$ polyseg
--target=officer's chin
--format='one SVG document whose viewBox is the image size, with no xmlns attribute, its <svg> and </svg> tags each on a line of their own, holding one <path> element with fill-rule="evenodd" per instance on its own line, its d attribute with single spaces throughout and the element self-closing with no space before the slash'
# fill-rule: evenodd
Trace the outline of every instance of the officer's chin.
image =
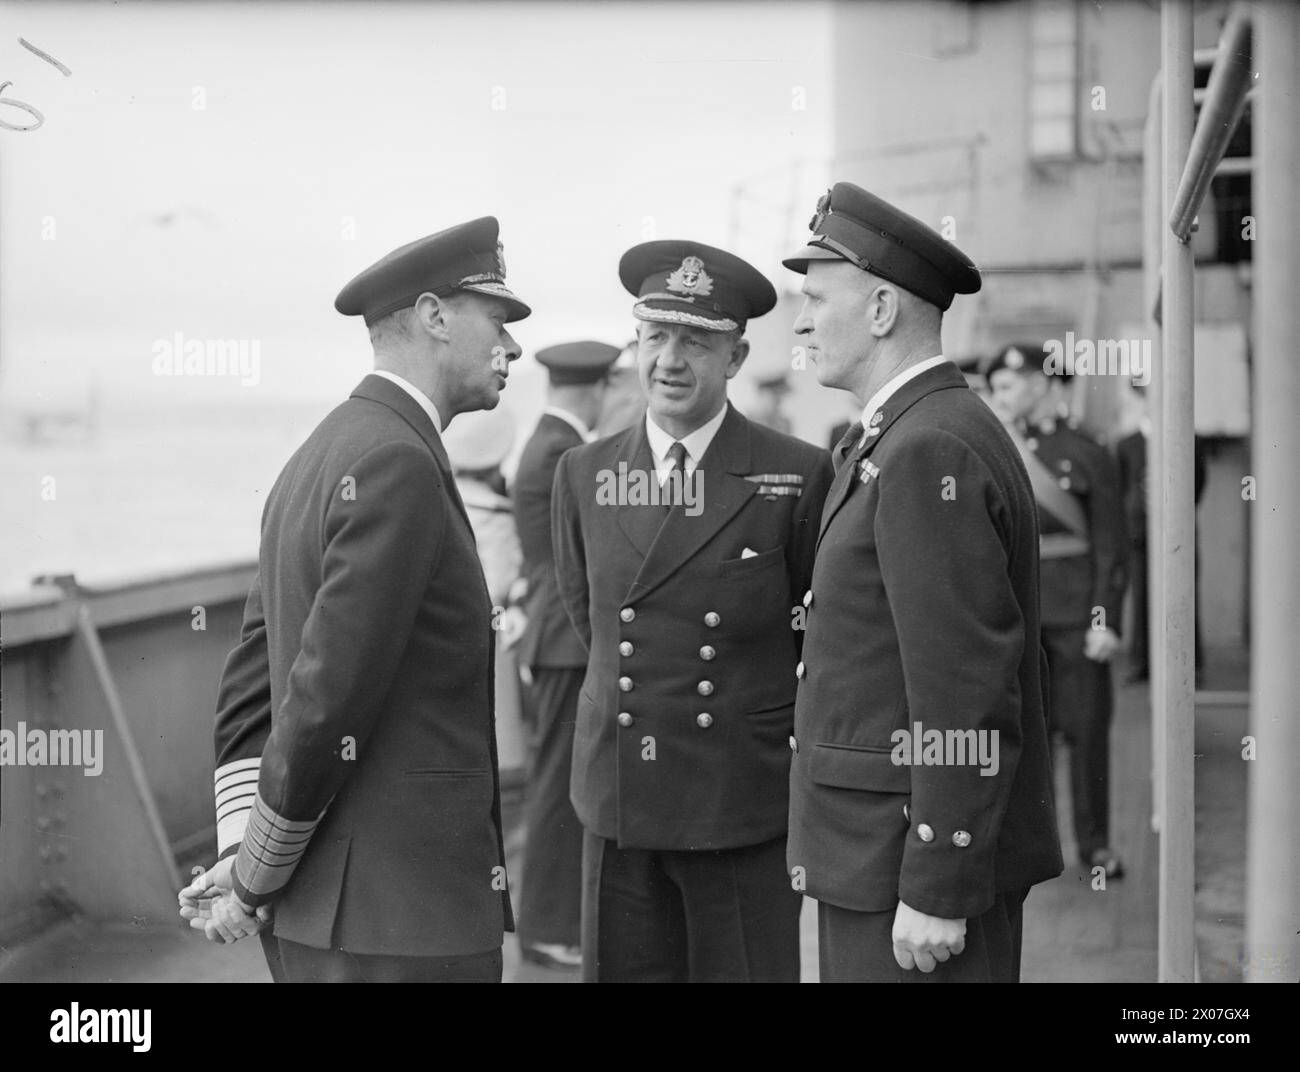
<svg viewBox="0 0 1300 1072">
<path fill-rule="evenodd" d="M 840 379 L 822 357 L 822 361 L 814 359 L 815 376 L 819 385 L 834 388 L 841 387 Z"/>
</svg>

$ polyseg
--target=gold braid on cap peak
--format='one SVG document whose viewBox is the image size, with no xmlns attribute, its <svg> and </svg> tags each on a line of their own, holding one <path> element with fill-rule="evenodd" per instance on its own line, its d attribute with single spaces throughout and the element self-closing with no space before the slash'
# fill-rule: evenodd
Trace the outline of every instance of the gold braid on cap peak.
<svg viewBox="0 0 1300 1072">
<path fill-rule="evenodd" d="M 653 309 L 646 311 L 639 302 L 632 311 L 635 318 L 647 322 L 661 322 L 687 325 L 717 332 L 736 331 L 740 326 L 738 322 L 731 318 L 711 319 L 695 314 L 682 311 Z M 674 300 L 683 300 L 679 297 L 673 296 Z"/>
</svg>

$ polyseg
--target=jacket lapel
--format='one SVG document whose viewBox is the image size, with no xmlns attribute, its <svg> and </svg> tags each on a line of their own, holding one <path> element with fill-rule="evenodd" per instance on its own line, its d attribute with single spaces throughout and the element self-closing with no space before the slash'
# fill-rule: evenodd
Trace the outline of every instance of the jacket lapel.
<svg viewBox="0 0 1300 1072">
<path fill-rule="evenodd" d="M 961 372 L 949 361 L 930 369 L 903 384 L 879 409 L 880 420 L 874 425 L 866 428 L 865 444 L 861 441 L 850 449 L 830 488 L 823 510 L 818 542 L 818 547 L 832 519 L 860 481 L 862 462 L 867 459 L 895 422 L 913 405 L 922 398 L 935 391 L 953 388 L 969 389 Z"/>
<path fill-rule="evenodd" d="M 657 536 L 664 519 L 663 511 L 651 506 L 623 501 L 616 506 L 618 524 L 642 557 L 647 556 Z M 643 418 L 627 432 L 619 449 L 613 470 L 615 474 L 643 472 L 650 481 L 655 479 L 654 463 Z"/>
<path fill-rule="evenodd" d="M 448 493 L 463 520 L 472 529 L 472 525 L 456 484 L 453 471 L 444 446 L 429 417 L 405 391 L 383 377 L 368 374 L 352 393 L 352 397 L 363 398 L 386 406 L 398 414 L 424 441 L 429 448 L 443 476 Z"/>
<path fill-rule="evenodd" d="M 687 515 L 684 503 L 673 504 L 665 519 L 662 511 L 645 507 L 631 508 L 654 520 L 655 531 L 641 567 L 628 592 L 627 602 L 632 603 L 661 585 L 735 517 L 756 492 L 756 484 L 743 478 L 750 468 L 750 435 L 748 421 L 728 403 L 727 414 L 691 478 L 698 491 L 697 507 L 702 509 L 693 516 Z M 653 465 L 646 442 L 646 466 Z M 634 522 L 648 528 L 650 522 Z M 646 438 L 642 421 L 641 438 Z"/>
</svg>

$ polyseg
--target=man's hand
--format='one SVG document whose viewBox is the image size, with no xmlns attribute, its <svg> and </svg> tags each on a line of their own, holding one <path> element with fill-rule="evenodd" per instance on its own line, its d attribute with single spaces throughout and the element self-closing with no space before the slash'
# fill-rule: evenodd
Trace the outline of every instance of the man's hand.
<svg viewBox="0 0 1300 1072">
<path fill-rule="evenodd" d="M 520 607 L 507 607 L 498 618 L 498 631 L 501 637 L 502 650 L 509 650 L 520 640 L 526 628 L 527 622 L 527 616 Z"/>
<path fill-rule="evenodd" d="M 966 919 L 946 919 L 925 914 L 913 909 L 900 900 L 892 930 L 893 953 L 897 962 L 905 971 L 917 968 L 926 974 L 934 971 L 936 965 L 962 953 L 965 947 Z"/>
<path fill-rule="evenodd" d="M 1087 658 L 1093 661 L 1104 663 L 1108 663 L 1120 647 L 1120 638 L 1114 630 L 1107 627 L 1103 629 L 1088 629 L 1085 634 L 1084 653 Z"/>
<path fill-rule="evenodd" d="M 181 917 L 189 922 L 191 928 L 203 931 L 209 941 L 228 944 L 259 933 L 272 919 L 271 905 L 260 906 L 255 912 L 238 900 L 234 893 L 232 881 L 235 853 L 217 862 L 212 869 L 200 873 L 190 885 L 181 890 L 178 896 Z"/>
</svg>

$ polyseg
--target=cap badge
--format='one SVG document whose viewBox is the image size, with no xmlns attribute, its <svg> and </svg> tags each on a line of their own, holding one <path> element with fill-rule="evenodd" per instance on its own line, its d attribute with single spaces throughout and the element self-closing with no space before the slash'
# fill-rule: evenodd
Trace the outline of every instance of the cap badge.
<svg viewBox="0 0 1300 1072">
<path fill-rule="evenodd" d="M 669 292 L 705 297 L 711 294 L 713 287 L 713 280 L 704 270 L 704 262 L 697 256 L 686 256 L 678 269 L 669 274 L 665 286 Z"/>
<path fill-rule="evenodd" d="M 1024 366 L 1024 356 L 1016 349 L 1013 348 L 1008 350 L 1004 358 L 1004 363 L 1006 367 L 1012 370 L 1018 370 Z"/>
<path fill-rule="evenodd" d="M 828 191 L 819 198 L 814 215 L 809 225 L 810 230 L 816 232 L 820 231 L 821 226 L 830 211 L 831 205 L 831 191 Z"/>
<path fill-rule="evenodd" d="M 503 252 L 503 244 L 498 240 L 496 247 L 496 261 L 498 271 L 503 281 L 506 276 L 506 267 Z"/>
</svg>

